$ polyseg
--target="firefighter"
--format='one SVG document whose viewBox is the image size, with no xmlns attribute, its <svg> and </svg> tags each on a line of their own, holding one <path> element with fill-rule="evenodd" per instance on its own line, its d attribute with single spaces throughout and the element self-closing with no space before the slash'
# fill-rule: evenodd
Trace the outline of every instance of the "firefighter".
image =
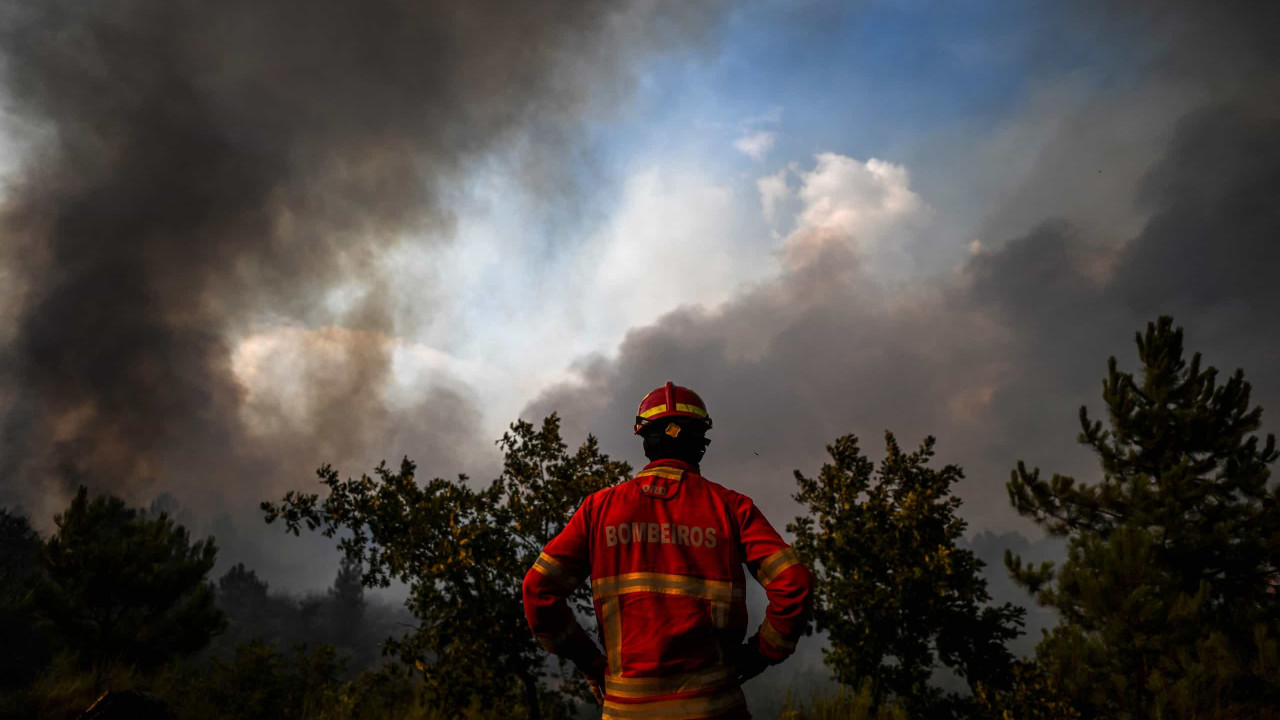
<svg viewBox="0 0 1280 720">
<path fill-rule="evenodd" d="M 676 720 L 750 718 L 740 684 L 791 655 L 811 615 L 811 574 L 748 497 L 702 477 L 699 468 L 713 423 L 701 398 L 690 389 L 669 382 L 645 396 L 638 409 L 634 427 L 650 463 L 632 479 L 589 495 L 559 535 L 549 542 L 523 581 L 523 600 L 527 619 L 542 647 L 573 662 L 589 678 L 606 720 L 657 718 Z M 568 606 L 566 597 L 589 576 L 603 653 L 587 634 Z M 764 619 L 746 642 L 745 568 L 762 584 L 769 600 Z"/>
</svg>

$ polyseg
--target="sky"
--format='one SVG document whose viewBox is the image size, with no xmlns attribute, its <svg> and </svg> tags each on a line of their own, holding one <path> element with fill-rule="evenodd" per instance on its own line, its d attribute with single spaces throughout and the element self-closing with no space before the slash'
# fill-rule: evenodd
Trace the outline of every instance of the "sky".
<svg viewBox="0 0 1280 720">
<path fill-rule="evenodd" d="M 257 503 L 314 485 L 313 469 L 325 461 L 352 475 L 408 454 L 430 475 L 493 478 L 502 462 L 494 443 L 511 421 L 559 412 L 570 444 L 595 433 L 607 453 L 643 464 L 630 424 L 641 396 L 669 380 L 698 390 L 716 421 L 704 474 L 752 495 L 779 528 L 795 515 L 793 469 L 816 474 L 827 442 L 850 432 L 878 459 L 886 429 L 908 447 L 936 435 L 939 461 L 965 467 L 958 491 L 971 530 L 1038 532 L 1010 508 L 1003 486 L 1017 460 L 1090 479 L 1097 468 L 1075 441 L 1081 404 L 1098 413 L 1107 357 L 1135 367 L 1134 332 L 1170 313 L 1210 365 L 1244 369 L 1265 409 L 1280 400 L 1280 334 L 1275 331 L 1280 131 L 1273 10 L 1264 3 L 971 1 L 552 3 L 515 11 L 509 5 L 375 2 L 81 3 L 9 2 L 1 14 L 0 365 L 0 503 L 23 506 L 43 529 L 80 483 L 144 505 L 167 493 L 196 530 L 217 535 L 224 563 L 245 560 L 280 587 L 324 587 L 338 562 L 324 539 L 296 539 L 262 526 Z"/>
</svg>

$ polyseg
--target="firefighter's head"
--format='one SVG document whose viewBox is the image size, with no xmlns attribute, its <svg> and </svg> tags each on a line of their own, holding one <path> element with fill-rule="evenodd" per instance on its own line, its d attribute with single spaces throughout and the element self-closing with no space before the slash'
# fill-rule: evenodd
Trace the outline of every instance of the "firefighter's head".
<svg viewBox="0 0 1280 720">
<path fill-rule="evenodd" d="M 694 390 L 669 382 L 646 395 L 638 408 L 633 432 L 643 438 L 645 455 L 650 461 L 662 459 L 676 459 L 695 465 L 699 464 L 711 441 L 704 436 L 713 425 L 704 403 Z"/>
</svg>

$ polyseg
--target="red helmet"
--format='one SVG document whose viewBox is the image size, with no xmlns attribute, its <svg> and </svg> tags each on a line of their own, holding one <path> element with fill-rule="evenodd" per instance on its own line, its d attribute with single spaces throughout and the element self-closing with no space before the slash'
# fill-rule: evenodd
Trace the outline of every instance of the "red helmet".
<svg viewBox="0 0 1280 720">
<path fill-rule="evenodd" d="M 711 429 L 712 423 L 704 402 L 693 390 L 668 381 L 665 385 L 648 393 L 639 406 L 633 432 L 638 435 L 644 427 L 656 420 L 669 417 L 683 417 L 703 421 L 706 429 Z"/>
</svg>

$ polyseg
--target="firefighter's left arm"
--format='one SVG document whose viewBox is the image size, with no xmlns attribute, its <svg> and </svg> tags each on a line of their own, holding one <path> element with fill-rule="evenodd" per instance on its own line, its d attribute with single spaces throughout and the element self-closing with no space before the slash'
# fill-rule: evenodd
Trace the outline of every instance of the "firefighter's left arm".
<svg viewBox="0 0 1280 720">
<path fill-rule="evenodd" d="M 760 654 L 771 663 L 781 662 L 794 652 L 799 638 L 807 630 L 812 614 L 812 575 L 789 545 L 781 537 L 750 499 L 740 495 L 737 512 L 740 528 L 743 557 L 749 569 L 765 590 L 768 600 L 766 615 L 755 638 Z"/>
<path fill-rule="evenodd" d="M 591 668 L 602 654 L 576 619 L 567 601 L 568 596 L 586 579 L 590 572 L 587 515 L 588 500 L 575 513 L 562 532 L 549 542 L 524 578 L 522 590 L 524 608 L 527 620 L 536 638 L 546 650 L 570 660 L 583 669 Z"/>
</svg>

